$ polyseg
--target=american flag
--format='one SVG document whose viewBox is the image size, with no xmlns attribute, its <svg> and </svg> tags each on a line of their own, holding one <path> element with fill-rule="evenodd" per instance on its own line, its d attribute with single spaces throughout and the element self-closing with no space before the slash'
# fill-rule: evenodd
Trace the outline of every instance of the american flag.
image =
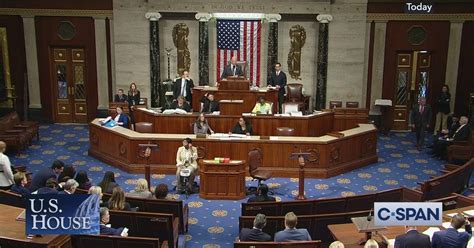
<svg viewBox="0 0 474 248">
<path fill-rule="evenodd" d="M 220 78 L 222 72 L 232 56 L 236 56 L 238 61 L 247 61 L 247 74 L 249 77 L 250 81 L 258 85 L 260 76 L 260 61 L 261 39 L 261 21 L 218 20 L 217 23 L 217 78 Z"/>
</svg>

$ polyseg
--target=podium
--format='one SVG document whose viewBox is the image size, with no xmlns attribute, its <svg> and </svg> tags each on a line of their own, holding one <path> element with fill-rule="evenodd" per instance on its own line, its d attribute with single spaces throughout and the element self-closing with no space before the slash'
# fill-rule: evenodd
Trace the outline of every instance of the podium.
<svg viewBox="0 0 474 248">
<path fill-rule="evenodd" d="M 305 177 L 304 176 L 304 169 L 305 161 L 307 161 L 310 155 L 310 153 L 303 152 L 299 151 L 301 152 L 295 152 L 290 155 L 290 159 L 294 160 L 297 159 L 299 164 L 299 180 L 298 195 L 295 200 L 305 200 L 306 198 L 304 191 L 305 191 L 304 186 Z"/>
<path fill-rule="evenodd" d="M 218 89 L 221 90 L 249 90 L 250 86 L 250 80 L 240 77 L 229 77 L 225 80 L 221 80 L 217 83 L 219 84 Z"/>
<path fill-rule="evenodd" d="M 204 160 L 200 162 L 200 197 L 206 199 L 229 199 L 236 200 L 245 198 L 245 161 L 232 160 L 227 163 L 220 163 L 214 160 Z"/>
<path fill-rule="evenodd" d="M 385 227 L 378 227 L 374 225 L 374 218 L 370 215 L 369 216 L 357 217 L 350 218 L 356 227 L 358 232 L 361 233 L 365 233 L 365 238 L 359 241 L 359 245 L 365 244 L 366 241 L 372 238 L 372 232 L 375 232 L 388 229 Z"/>
</svg>

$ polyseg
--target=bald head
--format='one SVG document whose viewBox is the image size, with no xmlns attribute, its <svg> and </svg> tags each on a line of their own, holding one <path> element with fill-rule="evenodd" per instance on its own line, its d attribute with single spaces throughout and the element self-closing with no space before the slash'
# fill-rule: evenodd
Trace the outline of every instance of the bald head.
<svg viewBox="0 0 474 248">
<path fill-rule="evenodd" d="M 460 125 L 464 125 L 468 123 L 469 121 L 469 119 L 465 116 L 461 116 L 459 121 Z"/>
<path fill-rule="evenodd" d="M 235 56 L 234 55 L 231 59 L 231 64 L 236 65 L 237 63 L 237 57 Z"/>
<path fill-rule="evenodd" d="M 6 143 L 2 141 L 0 141 L 0 152 L 3 153 L 5 152 L 6 148 Z"/>
</svg>

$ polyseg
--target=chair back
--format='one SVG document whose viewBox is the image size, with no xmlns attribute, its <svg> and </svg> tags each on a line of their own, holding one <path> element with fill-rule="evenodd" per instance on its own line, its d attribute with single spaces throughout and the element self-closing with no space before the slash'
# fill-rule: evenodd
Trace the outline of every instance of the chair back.
<svg viewBox="0 0 474 248">
<path fill-rule="evenodd" d="M 263 164 L 262 159 L 263 161 L 263 154 L 260 148 L 255 148 L 250 151 L 249 150 L 248 157 L 249 173 L 252 177 L 253 176 L 255 171 Z"/>
<path fill-rule="evenodd" d="M 247 73 L 247 61 L 237 61 L 237 65 L 241 66 L 243 73 L 244 77 L 247 78 L 248 78 Z M 229 65 L 230 63 L 230 59 L 228 63 Z"/>
<path fill-rule="evenodd" d="M 346 108 L 359 108 L 359 102 L 347 101 L 346 104 Z"/>
<path fill-rule="evenodd" d="M 290 83 L 292 84 L 287 84 L 287 97 L 290 102 L 304 101 L 303 100 L 303 92 L 302 94 L 303 85 L 298 83 Z"/>
<path fill-rule="evenodd" d="M 282 104 L 282 113 L 287 114 L 287 113 L 298 112 L 299 110 L 300 104 L 293 102 L 286 102 Z"/>
<path fill-rule="evenodd" d="M 148 122 L 137 122 L 139 123 L 135 123 L 135 131 L 141 133 L 153 133 L 153 124 Z"/>
<path fill-rule="evenodd" d="M 337 107 L 337 108 L 341 108 L 342 106 L 342 101 L 330 101 L 329 104 L 331 109 Z"/>
<path fill-rule="evenodd" d="M 286 127 L 278 127 L 276 132 L 277 136 L 294 136 L 295 130 L 294 128 Z"/>
</svg>

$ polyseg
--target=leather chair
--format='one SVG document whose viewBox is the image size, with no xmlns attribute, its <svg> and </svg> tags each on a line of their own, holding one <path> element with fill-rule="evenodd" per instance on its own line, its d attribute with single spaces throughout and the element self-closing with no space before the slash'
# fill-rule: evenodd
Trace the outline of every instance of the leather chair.
<svg viewBox="0 0 474 248">
<path fill-rule="evenodd" d="M 474 131 L 472 130 L 471 129 L 470 139 L 466 142 L 455 142 L 447 148 L 447 154 L 448 160 L 449 162 L 460 161 L 467 161 L 472 158 L 474 157 Z"/>
<path fill-rule="evenodd" d="M 260 185 L 262 181 L 266 181 L 272 177 L 272 173 L 270 170 L 266 170 L 262 168 L 261 169 L 263 162 L 263 155 L 262 150 L 258 148 L 255 148 L 248 152 L 248 157 L 249 173 L 250 175 L 253 179 L 258 181 L 258 185 Z"/>
<path fill-rule="evenodd" d="M 329 104 L 330 108 L 332 109 L 336 107 L 337 108 L 341 108 L 342 106 L 342 101 L 330 101 Z"/>
<path fill-rule="evenodd" d="M 243 71 L 244 77 L 247 78 L 248 78 L 247 73 L 247 61 L 237 61 L 237 65 L 240 65 Z M 229 63 L 230 65 L 230 60 Z"/>
<path fill-rule="evenodd" d="M 346 104 L 346 108 L 359 108 L 359 102 L 347 101 Z"/>
<path fill-rule="evenodd" d="M 300 107 L 298 103 L 288 102 L 286 102 L 282 104 L 282 113 L 287 113 L 296 112 L 293 110 L 299 111 L 299 107 Z"/>
<path fill-rule="evenodd" d="M 286 127 L 278 127 L 276 132 L 277 136 L 294 136 L 295 132 L 294 128 Z"/>
<path fill-rule="evenodd" d="M 288 102 L 297 103 L 299 107 L 299 110 L 306 110 L 308 106 L 306 105 L 309 104 L 309 97 L 305 97 L 302 92 L 303 88 L 303 85 L 298 83 L 290 83 L 292 84 L 287 84 L 286 89 L 287 89 L 286 93 L 287 93 L 286 99 L 287 98 L 286 102 Z"/>
<path fill-rule="evenodd" d="M 135 131 L 141 133 L 153 133 L 153 124 L 148 122 L 137 122 L 139 123 L 135 123 Z"/>
</svg>

